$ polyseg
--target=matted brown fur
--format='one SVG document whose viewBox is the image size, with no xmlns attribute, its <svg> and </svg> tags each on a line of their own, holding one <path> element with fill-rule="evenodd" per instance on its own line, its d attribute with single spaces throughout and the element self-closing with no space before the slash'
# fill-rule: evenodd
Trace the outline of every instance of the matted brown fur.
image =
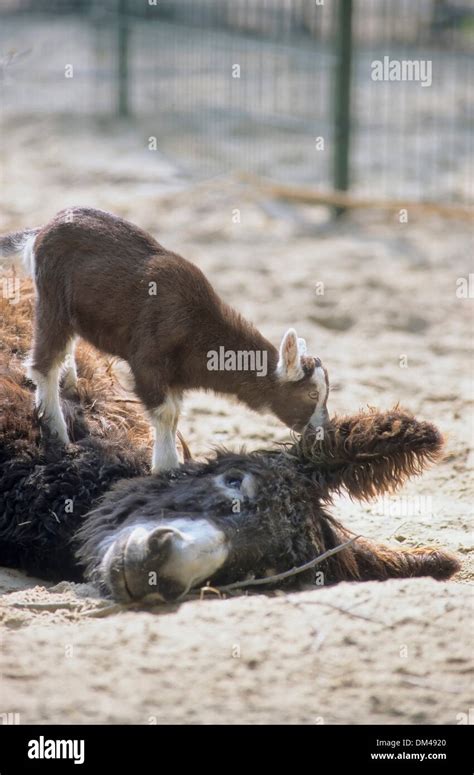
<svg viewBox="0 0 474 775">
<path fill-rule="evenodd" d="M 33 283 L 28 279 L 23 279 L 19 303 L 14 304 L 7 298 L 0 297 L 0 404 L 3 408 L 0 424 L 1 434 L 11 433 L 32 440 L 37 438 L 38 427 L 31 397 L 34 387 L 26 376 L 24 363 L 31 349 L 34 302 Z M 114 432 L 123 433 L 129 442 L 136 445 L 151 444 L 151 436 L 148 424 L 140 407 L 125 389 L 115 374 L 112 360 L 104 356 L 84 341 L 80 341 L 76 351 L 76 359 L 78 371 L 78 397 L 86 415 L 85 421 L 91 434 L 98 437 L 105 438 Z M 67 416 L 67 407 L 63 401 L 62 407 L 65 412 L 71 439 L 76 440 L 71 418 Z M 15 409 L 14 414 L 8 411 L 9 405 Z M 30 422 L 30 430 L 25 426 Z"/>
</svg>

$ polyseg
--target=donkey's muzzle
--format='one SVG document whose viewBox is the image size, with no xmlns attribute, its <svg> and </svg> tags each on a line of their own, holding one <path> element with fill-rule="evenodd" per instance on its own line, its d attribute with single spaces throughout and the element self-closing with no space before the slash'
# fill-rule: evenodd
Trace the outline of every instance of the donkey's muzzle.
<svg viewBox="0 0 474 775">
<path fill-rule="evenodd" d="M 123 529 L 107 553 L 103 564 L 104 583 L 115 598 L 123 602 L 128 602 L 155 595 L 160 601 L 171 602 L 180 598 L 194 586 L 209 579 L 226 560 L 228 553 L 226 537 L 214 524 L 205 519 L 177 518 L 168 522 L 152 523 Z"/>
</svg>

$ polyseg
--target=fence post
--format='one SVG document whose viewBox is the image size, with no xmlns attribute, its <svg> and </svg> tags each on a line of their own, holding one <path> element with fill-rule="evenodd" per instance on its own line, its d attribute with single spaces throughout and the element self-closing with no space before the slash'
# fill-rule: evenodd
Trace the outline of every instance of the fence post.
<svg viewBox="0 0 474 775">
<path fill-rule="evenodd" d="M 129 115 L 129 40 L 128 18 L 127 14 L 128 8 L 128 0 L 117 0 L 117 85 L 118 89 L 117 98 L 117 112 L 120 117 L 125 117 Z"/>
<path fill-rule="evenodd" d="M 352 0 L 339 0 L 337 7 L 336 30 L 336 61 L 334 87 L 333 125 L 333 146 L 334 150 L 333 161 L 333 183 L 335 189 L 345 191 L 349 188 L 350 136 L 351 124 L 350 108 L 351 98 L 351 70 L 352 48 Z M 336 208 L 336 214 L 343 212 L 343 208 Z"/>
</svg>

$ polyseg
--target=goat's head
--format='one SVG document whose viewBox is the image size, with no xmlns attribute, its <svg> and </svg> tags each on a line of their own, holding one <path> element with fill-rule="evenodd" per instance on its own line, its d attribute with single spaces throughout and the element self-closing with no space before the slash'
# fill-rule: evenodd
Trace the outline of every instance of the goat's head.
<svg viewBox="0 0 474 775">
<path fill-rule="evenodd" d="M 298 432 L 302 431 L 305 426 L 310 425 L 316 428 L 325 426 L 328 420 L 327 402 L 329 391 L 329 381 L 327 371 L 321 362 L 319 358 L 307 355 L 305 339 L 298 338 L 295 329 L 289 329 L 284 335 L 280 346 L 278 363 L 276 373 L 275 389 L 271 398 L 271 408 L 275 415 L 289 427 Z"/>
</svg>

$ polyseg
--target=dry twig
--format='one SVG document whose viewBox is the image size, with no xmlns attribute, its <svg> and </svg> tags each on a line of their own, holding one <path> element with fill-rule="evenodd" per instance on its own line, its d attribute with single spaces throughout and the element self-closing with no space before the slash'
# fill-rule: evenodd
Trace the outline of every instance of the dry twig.
<svg viewBox="0 0 474 775">
<path fill-rule="evenodd" d="M 301 573 L 310 569 L 323 561 L 348 547 L 362 536 L 358 535 L 334 548 L 327 551 L 310 561 L 301 566 L 292 569 L 269 577 L 257 579 L 251 579 L 233 583 L 216 588 L 221 592 L 225 592 L 230 590 L 253 586 L 258 586 L 277 582 L 287 578 Z"/>
</svg>

